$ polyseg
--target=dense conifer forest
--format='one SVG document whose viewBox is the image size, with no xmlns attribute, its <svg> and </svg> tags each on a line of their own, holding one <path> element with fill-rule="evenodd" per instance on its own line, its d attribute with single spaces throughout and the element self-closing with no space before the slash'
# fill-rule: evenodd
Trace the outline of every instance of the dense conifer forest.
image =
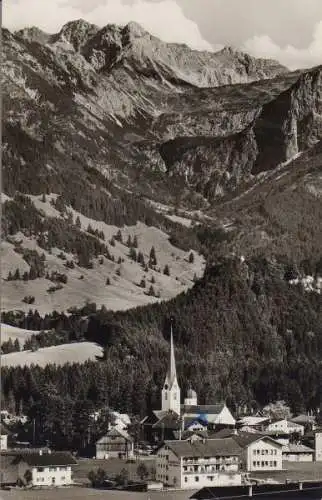
<svg viewBox="0 0 322 500">
<path fill-rule="evenodd" d="M 34 335 L 25 347 L 34 349 L 54 343 L 88 340 L 97 342 L 104 347 L 104 356 L 96 362 L 58 367 L 3 368 L 2 391 L 6 404 L 22 407 L 29 415 L 36 415 L 41 431 L 39 435 L 59 446 L 62 430 L 53 431 L 54 426 L 72 425 L 70 408 L 82 408 L 84 414 L 105 405 L 140 416 L 160 406 L 160 392 L 167 364 L 170 319 L 173 319 L 179 379 L 183 394 L 190 382 L 197 392 L 200 403 L 225 400 L 235 413 L 245 403 L 250 408 L 256 408 L 278 399 L 283 399 L 289 403 L 293 412 L 320 408 L 322 401 L 322 363 L 320 354 L 322 347 L 322 307 L 320 294 L 305 291 L 302 285 L 291 284 L 281 264 L 263 259 L 255 259 L 245 262 L 235 259 L 224 259 L 207 269 L 204 277 L 189 291 L 178 296 L 171 301 L 121 312 L 112 312 L 89 303 L 79 310 L 71 310 L 68 315 L 55 312 L 43 318 L 34 310 L 27 314 L 3 313 L 2 321 L 29 329 L 51 330 L 55 333 Z M 61 408 L 66 408 L 66 423 L 60 416 Z"/>
</svg>

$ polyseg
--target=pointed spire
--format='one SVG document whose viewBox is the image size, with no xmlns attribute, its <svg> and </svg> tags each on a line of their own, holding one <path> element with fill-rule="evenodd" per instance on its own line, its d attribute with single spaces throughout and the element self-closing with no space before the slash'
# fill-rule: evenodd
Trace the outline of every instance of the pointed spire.
<svg viewBox="0 0 322 500">
<path fill-rule="evenodd" d="M 174 350 L 173 335 L 173 329 L 172 318 L 171 321 L 171 328 L 170 347 L 170 370 L 169 377 L 171 385 L 176 378 L 177 377 L 176 372 L 176 367 Z"/>
</svg>

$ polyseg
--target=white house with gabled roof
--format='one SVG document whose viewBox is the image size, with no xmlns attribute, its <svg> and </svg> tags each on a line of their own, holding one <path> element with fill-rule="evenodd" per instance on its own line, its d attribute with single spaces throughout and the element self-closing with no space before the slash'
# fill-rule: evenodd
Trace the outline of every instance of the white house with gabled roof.
<svg viewBox="0 0 322 500">
<path fill-rule="evenodd" d="M 226 439 L 184 440 L 174 440 L 166 441 L 160 446 L 156 452 L 156 480 L 162 482 L 166 487 L 182 489 L 195 489 L 207 486 L 216 486 L 241 485 L 242 477 L 239 467 L 241 448 L 231 437 Z"/>
</svg>

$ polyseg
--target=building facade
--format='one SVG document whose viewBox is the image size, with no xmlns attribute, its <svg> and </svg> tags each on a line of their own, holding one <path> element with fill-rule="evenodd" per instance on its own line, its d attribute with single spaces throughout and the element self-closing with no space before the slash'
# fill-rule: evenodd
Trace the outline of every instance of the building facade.
<svg viewBox="0 0 322 500">
<path fill-rule="evenodd" d="M 72 484 L 72 466 L 77 464 L 76 460 L 72 457 L 70 453 L 58 452 L 48 452 L 38 451 L 40 452 L 26 453 L 17 455 L 14 461 L 17 465 L 18 478 L 26 483 L 26 472 L 29 471 L 31 480 L 30 483 L 33 486 L 64 486 Z"/>
<path fill-rule="evenodd" d="M 173 488 L 184 489 L 196 489 L 205 486 L 215 486 L 240 485 L 242 480 L 241 472 L 239 470 L 240 452 L 240 448 L 232 438 L 225 439 L 211 439 L 200 441 L 167 441 L 158 448 L 156 455 L 156 481 L 162 481 L 165 486 Z"/>
<path fill-rule="evenodd" d="M 288 446 L 283 447 L 282 454 L 283 460 L 287 461 L 296 462 L 313 462 L 314 458 L 314 450 L 306 446 L 302 445 L 293 444 L 289 444 Z"/>
<path fill-rule="evenodd" d="M 316 431 L 315 434 L 314 438 L 315 450 L 315 461 L 318 462 L 322 462 L 322 431 Z"/>
<path fill-rule="evenodd" d="M 96 459 L 121 458 L 131 458 L 134 454 L 134 443 L 132 438 L 124 429 L 112 428 L 107 434 L 97 441 L 96 446 Z"/>
<path fill-rule="evenodd" d="M 299 424 L 290 420 L 285 419 L 281 419 L 270 423 L 271 424 L 268 424 L 265 430 L 269 432 L 273 432 L 285 434 L 298 434 L 302 436 L 304 435 L 305 428 L 304 425 Z"/>
<path fill-rule="evenodd" d="M 282 458 L 282 451 L 283 445 L 267 436 L 248 433 L 240 433 L 242 434 L 232 436 L 242 448 L 242 469 L 248 472 L 255 471 L 275 471 L 283 469 Z"/>
</svg>

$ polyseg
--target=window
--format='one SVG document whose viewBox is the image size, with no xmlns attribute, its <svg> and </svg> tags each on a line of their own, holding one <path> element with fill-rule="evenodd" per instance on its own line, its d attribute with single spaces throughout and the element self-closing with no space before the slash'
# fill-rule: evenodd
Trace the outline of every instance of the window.
<svg viewBox="0 0 322 500">
<path fill-rule="evenodd" d="M 165 476 L 166 481 L 168 481 L 168 475 Z"/>
<path fill-rule="evenodd" d="M 254 456 L 257 452 L 257 450 L 254 449 L 253 452 Z"/>
<path fill-rule="evenodd" d="M 278 466 L 277 465 L 277 462 L 275 460 L 273 463 L 274 467 Z"/>
<path fill-rule="evenodd" d="M 261 454 L 264 455 L 264 450 L 261 450 Z"/>
<path fill-rule="evenodd" d="M 187 476 L 186 478 L 185 476 L 184 481 L 187 482 L 188 480 Z"/>
<path fill-rule="evenodd" d="M 195 482 L 199 482 L 199 476 L 195 476 Z"/>
<path fill-rule="evenodd" d="M 213 476 L 207 476 L 207 480 L 212 481 L 213 481 Z"/>
<path fill-rule="evenodd" d="M 37 470 L 37 472 L 43 472 L 43 467 L 38 467 Z"/>
<path fill-rule="evenodd" d="M 261 467 L 264 467 L 264 461 L 261 462 Z"/>
<path fill-rule="evenodd" d="M 176 393 L 174 393 L 173 398 L 175 401 L 177 398 Z"/>
<path fill-rule="evenodd" d="M 165 392 L 165 400 L 167 400 L 167 392 Z"/>
<path fill-rule="evenodd" d="M 256 467 L 256 461 L 253 461 L 253 466 Z"/>
</svg>

